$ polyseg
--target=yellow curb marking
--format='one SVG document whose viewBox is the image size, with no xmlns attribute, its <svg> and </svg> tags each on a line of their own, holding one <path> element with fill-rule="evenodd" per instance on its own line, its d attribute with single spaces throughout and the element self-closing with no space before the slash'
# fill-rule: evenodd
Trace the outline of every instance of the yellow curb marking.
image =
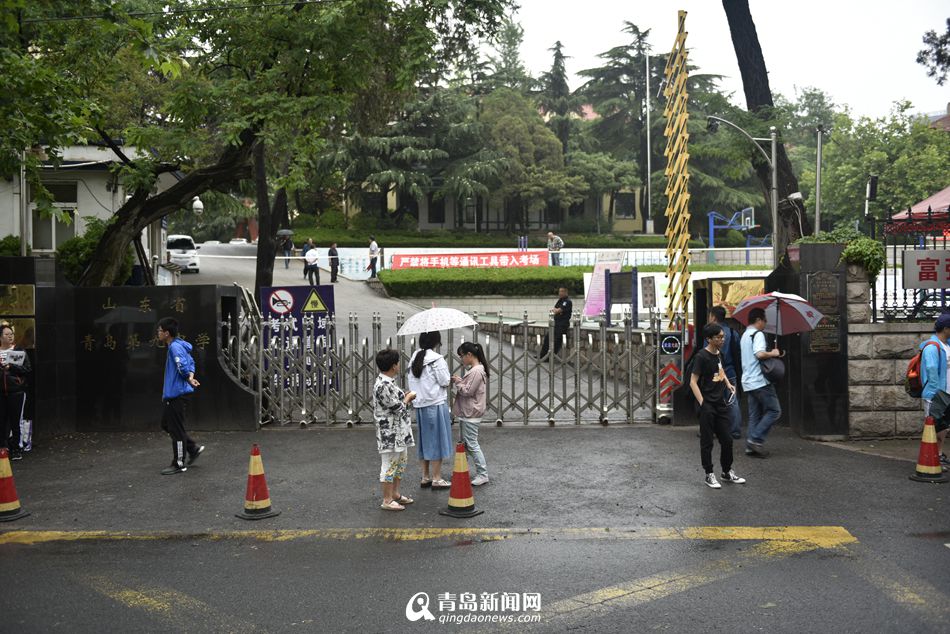
<svg viewBox="0 0 950 634">
<path fill-rule="evenodd" d="M 440 539 L 480 539 L 488 541 L 520 537 L 553 537 L 567 539 L 654 540 L 742 540 L 775 542 L 774 548 L 796 548 L 790 545 L 802 543 L 814 548 L 837 548 L 857 541 L 845 528 L 837 526 L 778 526 L 774 527 L 695 527 L 673 528 L 471 528 L 347 528 L 300 530 L 247 530 L 188 533 L 168 531 L 127 532 L 105 531 L 16 531 L 0 532 L 0 544 L 16 544 L 27 545 L 63 541 L 94 541 L 179 540 L 184 539 L 218 541 L 246 539 L 269 542 L 279 542 L 303 539 L 326 540 L 362 540 L 417 541 Z"/>
<path fill-rule="evenodd" d="M 80 579 L 81 582 L 103 595 L 128 608 L 140 610 L 163 622 L 173 630 L 182 631 L 192 631 L 206 628 L 231 632 L 254 632 L 260 630 L 252 624 L 238 620 L 228 615 L 218 612 L 202 601 L 178 591 L 160 587 L 131 588 L 125 587 L 104 576 L 93 576 Z"/>
</svg>

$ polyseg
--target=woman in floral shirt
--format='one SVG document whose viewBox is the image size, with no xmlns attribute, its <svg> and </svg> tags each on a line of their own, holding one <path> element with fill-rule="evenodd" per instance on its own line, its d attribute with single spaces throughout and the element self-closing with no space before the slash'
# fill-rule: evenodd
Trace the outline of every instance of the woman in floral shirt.
<svg viewBox="0 0 950 634">
<path fill-rule="evenodd" d="M 414 502 L 412 498 L 401 495 L 400 490 L 401 479 L 406 467 L 408 448 L 415 445 L 412 433 L 409 405 L 415 397 L 415 392 L 404 393 L 394 381 L 399 369 L 399 353 L 393 350 L 387 349 L 376 353 L 376 364 L 380 371 L 374 386 L 374 416 L 376 427 L 377 448 L 381 458 L 380 482 L 382 486 L 383 498 L 382 509 L 389 511 L 403 511 L 405 506 Z"/>
</svg>

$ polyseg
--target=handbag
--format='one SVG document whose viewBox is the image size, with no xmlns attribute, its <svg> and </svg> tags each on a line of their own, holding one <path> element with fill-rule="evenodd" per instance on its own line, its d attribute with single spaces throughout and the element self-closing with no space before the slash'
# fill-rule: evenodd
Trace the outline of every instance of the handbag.
<svg viewBox="0 0 950 634">
<path fill-rule="evenodd" d="M 760 368 L 764 377 L 772 384 L 779 382 L 784 378 L 786 370 L 784 362 L 780 357 L 771 357 L 763 360 L 759 360 Z"/>
</svg>

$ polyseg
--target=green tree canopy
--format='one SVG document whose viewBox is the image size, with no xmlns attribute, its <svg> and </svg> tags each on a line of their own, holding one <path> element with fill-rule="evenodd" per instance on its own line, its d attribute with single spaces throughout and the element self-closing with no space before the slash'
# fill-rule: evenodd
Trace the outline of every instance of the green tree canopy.
<svg viewBox="0 0 950 634">
<path fill-rule="evenodd" d="M 874 214 L 880 218 L 891 209 L 898 211 L 906 208 L 946 187 L 950 180 L 950 136 L 945 131 L 931 128 L 926 117 L 912 116 L 910 102 L 896 103 L 890 115 L 879 118 L 861 117 L 855 120 L 847 112 L 836 115 L 834 131 L 825 147 L 822 184 L 822 216 L 828 215 L 831 222 L 862 219 L 866 184 L 869 175 L 879 175 L 878 200 L 871 206 L 879 211 Z M 803 173 L 803 180 L 814 180 L 813 170 Z"/>
</svg>

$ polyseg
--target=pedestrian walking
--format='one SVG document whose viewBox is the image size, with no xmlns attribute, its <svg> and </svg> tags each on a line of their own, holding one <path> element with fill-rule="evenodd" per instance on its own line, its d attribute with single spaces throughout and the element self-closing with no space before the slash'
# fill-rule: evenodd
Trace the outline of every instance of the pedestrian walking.
<svg viewBox="0 0 950 634">
<path fill-rule="evenodd" d="M 415 409 L 419 439 L 417 450 L 422 466 L 422 479 L 420 483 L 421 488 L 446 489 L 451 485 L 441 477 L 442 461 L 453 456 L 451 422 L 447 401 L 447 389 L 451 379 L 446 361 L 438 351 L 441 345 L 440 332 L 422 332 L 419 337 L 419 348 L 412 357 L 408 377 L 408 387 L 418 396 L 411 402 Z"/>
<path fill-rule="evenodd" d="M 709 314 L 708 323 L 716 323 L 722 327 L 725 338 L 721 351 L 724 370 L 731 385 L 738 387 L 739 370 L 741 366 L 741 353 L 738 334 L 726 322 L 726 311 L 724 306 L 719 305 L 711 308 Z M 729 405 L 731 422 L 730 427 L 730 433 L 733 439 L 741 439 L 741 433 L 742 419 L 740 407 L 740 400 L 738 394 L 731 401 Z"/>
<path fill-rule="evenodd" d="M 728 401 L 736 398 L 736 388 L 729 380 L 724 370 L 721 354 L 721 350 L 725 340 L 725 335 L 720 324 L 710 323 L 703 328 L 703 335 L 708 344 L 694 356 L 690 381 L 690 388 L 700 407 L 699 416 L 701 461 L 705 475 L 705 483 L 709 488 L 720 489 L 721 485 L 714 472 L 712 457 L 714 438 L 718 439 L 720 446 L 721 477 L 723 481 L 738 484 L 746 483 L 745 479 L 738 476 L 733 469 L 733 443 L 730 431 L 731 418 Z"/>
<path fill-rule="evenodd" d="M 461 361 L 468 369 L 463 377 L 454 374 L 451 378 L 456 393 L 452 408 L 452 412 L 459 424 L 461 438 L 471 462 L 475 465 L 475 476 L 470 483 L 474 486 L 479 486 L 489 482 L 487 463 L 478 441 L 479 426 L 487 408 L 487 382 L 489 370 L 482 346 L 475 342 L 463 342 L 456 351 Z"/>
<path fill-rule="evenodd" d="M 320 277 L 318 251 L 315 246 L 306 251 L 304 258 L 305 260 L 305 268 L 310 286 L 316 286 L 320 285 Z"/>
<path fill-rule="evenodd" d="M 0 388 L 0 446 L 8 449 L 11 460 L 22 460 L 21 435 L 21 424 L 25 410 L 28 377 L 32 370 L 29 358 L 25 350 L 15 345 L 15 331 L 11 325 L 5 323 L 0 326 L 0 380 L 2 384 Z"/>
<path fill-rule="evenodd" d="M 560 351 L 563 340 L 569 331 L 572 314 L 572 301 L 569 297 L 569 292 L 566 286 L 561 286 L 558 290 L 558 299 L 550 313 L 554 316 L 554 354 L 557 355 Z M 549 336 L 545 334 L 539 354 L 539 360 L 544 361 L 548 355 L 549 345 Z"/>
<path fill-rule="evenodd" d="M 547 248 L 549 252 L 552 266 L 560 266 L 560 251 L 564 246 L 564 242 L 560 237 L 549 231 L 547 235 Z"/>
<path fill-rule="evenodd" d="M 402 495 L 400 491 L 400 484 L 407 465 L 408 455 L 408 448 L 414 446 L 409 407 L 415 397 L 414 391 L 406 393 L 394 382 L 399 370 L 399 353 L 391 349 L 378 351 L 375 358 L 380 373 L 375 381 L 373 406 L 376 429 L 377 450 L 381 459 L 380 477 L 383 499 L 381 509 L 388 511 L 403 511 L 405 506 L 414 502 L 412 498 Z"/>
<path fill-rule="evenodd" d="M 179 322 L 175 319 L 167 316 L 159 321 L 157 333 L 159 341 L 168 347 L 164 377 L 162 427 L 171 437 L 173 448 L 173 460 L 170 466 L 161 471 L 162 475 L 171 475 L 183 472 L 195 461 L 205 448 L 196 444 L 189 436 L 185 428 L 186 408 L 190 396 L 200 384 L 195 377 L 195 364 L 191 354 L 192 347 L 190 343 L 179 338 Z"/>
<path fill-rule="evenodd" d="M 339 260 L 339 256 L 336 242 L 332 242 L 328 251 L 328 255 L 330 270 L 330 283 L 338 283 Z"/>
<path fill-rule="evenodd" d="M 370 272 L 370 279 L 377 278 L 377 264 L 379 252 L 379 247 L 374 237 L 371 234 L 368 254 L 369 260 L 369 264 L 367 268 Z"/>
<path fill-rule="evenodd" d="M 767 350 L 765 335 L 763 331 L 767 322 L 764 309 L 754 308 L 749 313 L 749 324 L 742 336 L 740 343 L 742 371 L 741 383 L 748 400 L 748 427 L 746 435 L 746 454 L 764 459 L 770 454 L 764 447 L 765 440 L 771 428 L 781 415 L 782 412 L 775 387 L 764 375 L 759 362 L 765 359 L 784 356 L 778 349 Z"/>
<path fill-rule="evenodd" d="M 308 238 L 303 245 L 301 249 L 301 254 L 304 258 L 303 273 L 304 279 L 308 279 L 309 269 L 309 265 L 306 259 L 307 254 L 310 250 L 316 248 L 312 238 Z"/>
<path fill-rule="evenodd" d="M 290 258 L 292 257 L 294 248 L 294 244 L 290 236 L 283 236 L 280 245 L 281 250 L 285 259 L 285 269 L 289 269 Z"/>
<path fill-rule="evenodd" d="M 934 334 L 920 344 L 921 356 L 921 381 L 923 388 L 921 395 L 923 403 L 925 417 L 930 416 L 930 408 L 932 400 L 939 391 L 950 392 L 950 312 L 944 312 L 936 319 L 934 327 Z M 947 420 L 948 416 L 944 416 L 939 421 L 935 421 L 935 428 L 941 464 L 945 471 L 950 465 L 950 461 L 942 448 L 950 426 Z"/>
</svg>

